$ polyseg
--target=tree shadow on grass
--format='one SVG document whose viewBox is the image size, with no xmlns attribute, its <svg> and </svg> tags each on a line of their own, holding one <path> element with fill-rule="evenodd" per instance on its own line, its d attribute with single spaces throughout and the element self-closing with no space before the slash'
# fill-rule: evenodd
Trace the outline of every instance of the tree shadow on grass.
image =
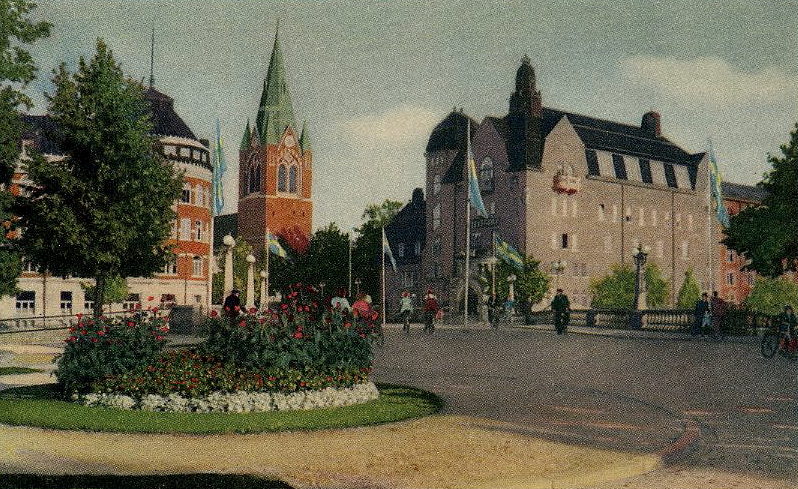
<svg viewBox="0 0 798 489">
<path fill-rule="evenodd" d="M 293 489 L 289 485 L 279 481 L 264 479 L 248 475 L 224 474 L 183 474 L 128 476 L 118 475 L 50 475 L 28 474 L 3 474 L 0 478 L 0 489 L 134 489 L 186 489 L 190 488 L 215 489 Z"/>
</svg>

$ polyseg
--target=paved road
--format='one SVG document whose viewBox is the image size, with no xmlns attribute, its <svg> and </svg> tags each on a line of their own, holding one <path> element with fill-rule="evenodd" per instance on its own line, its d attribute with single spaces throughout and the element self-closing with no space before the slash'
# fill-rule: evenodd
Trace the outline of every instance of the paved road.
<svg viewBox="0 0 798 489">
<path fill-rule="evenodd" d="M 497 332 L 488 330 L 439 329 L 432 337 L 422 335 L 417 325 L 408 338 L 395 328 L 388 331 L 385 346 L 376 352 L 374 379 L 416 385 L 436 392 L 446 400 L 446 412 L 478 416 L 515 423 L 517 432 L 567 442 L 639 452 L 654 452 L 666 455 L 669 465 L 657 472 L 626 483 L 626 487 L 790 487 L 798 481 L 798 369 L 795 362 L 782 358 L 762 359 L 756 341 L 716 342 L 711 340 L 635 339 L 572 334 L 559 337 L 552 332 L 508 329 Z"/>
</svg>

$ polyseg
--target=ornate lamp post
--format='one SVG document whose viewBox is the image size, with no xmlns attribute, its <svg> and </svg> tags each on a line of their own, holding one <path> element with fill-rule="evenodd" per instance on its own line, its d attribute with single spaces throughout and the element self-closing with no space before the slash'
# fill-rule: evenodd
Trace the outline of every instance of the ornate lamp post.
<svg viewBox="0 0 798 489">
<path fill-rule="evenodd" d="M 246 309 L 248 310 L 254 307 L 254 265 L 256 258 L 251 254 L 246 255 L 246 260 L 248 264 L 247 278 L 246 285 Z"/>
<path fill-rule="evenodd" d="M 356 286 L 356 297 L 360 295 L 360 291 L 361 279 L 358 277 L 357 276 L 354 280 L 354 282 Z"/>
<path fill-rule="evenodd" d="M 223 243 L 227 248 L 225 253 L 225 257 L 224 294 L 229 294 L 233 287 L 233 248 L 235 245 L 235 239 L 229 234 L 224 236 Z"/>
<path fill-rule="evenodd" d="M 267 274 L 265 270 L 261 270 L 259 274 L 261 278 L 260 287 L 260 309 L 264 310 L 268 308 L 268 293 L 266 284 L 266 280 Z"/>
<path fill-rule="evenodd" d="M 567 266 L 567 261 L 563 260 L 559 260 L 551 262 L 551 270 L 555 277 L 555 292 L 559 287 L 559 277 L 565 270 Z"/>
<path fill-rule="evenodd" d="M 638 329 L 642 326 L 642 315 L 640 311 L 640 298 L 641 292 L 644 292 L 645 285 L 641 273 L 646 262 L 647 257 L 650 252 L 650 247 L 638 245 L 632 250 L 632 256 L 635 262 L 635 278 L 634 297 L 632 321 L 633 321 L 633 328 Z"/>
<path fill-rule="evenodd" d="M 507 277 L 508 287 L 509 291 L 508 292 L 508 297 L 507 299 L 510 303 L 510 307 L 508 311 L 507 311 L 510 315 L 510 322 L 514 321 L 513 320 L 515 305 L 514 284 L 517 279 L 516 275 L 512 274 Z"/>
<path fill-rule="evenodd" d="M 326 284 L 323 281 L 319 283 L 320 290 L 322 298 L 324 298 L 324 289 Z"/>
</svg>

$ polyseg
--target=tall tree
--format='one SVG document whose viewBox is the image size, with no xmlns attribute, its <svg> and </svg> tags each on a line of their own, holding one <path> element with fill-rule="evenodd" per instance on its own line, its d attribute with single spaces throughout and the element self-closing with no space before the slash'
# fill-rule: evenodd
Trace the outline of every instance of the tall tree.
<svg viewBox="0 0 798 489">
<path fill-rule="evenodd" d="M 57 140 L 65 156 L 62 161 L 51 163 L 33 160 L 27 171 L 33 183 L 28 197 L 21 199 L 18 214 L 24 231 L 20 243 L 25 255 L 54 275 L 88 277 L 96 280 L 95 314 L 100 314 L 106 282 L 110 277 L 148 276 L 163 267 L 171 252 L 166 243 L 175 214 L 171 207 L 180 195 L 182 179 L 155 149 L 155 139 L 148 134 L 151 127 L 149 104 L 144 100 L 142 86 L 125 76 L 104 42 L 98 38 L 95 55 L 88 63 L 81 57 L 77 73 L 70 74 L 63 63 L 54 74 L 55 95 L 48 95 L 50 113 L 58 129 Z"/>
<path fill-rule="evenodd" d="M 758 185 L 768 193 L 760 206 L 746 208 L 730 219 L 730 227 L 725 230 L 726 238 L 721 242 L 750 261 L 745 267 L 767 277 L 776 277 L 790 270 L 795 271 L 798 266 L 798 123 L 795 124 L 788 143 L 781 145 L 782 157 L 767 155 L 772 168 Z"/>
<path fill-rule="evenodd" d="M 361 279 L 361 291 L 372 295 L 374 299 L 381 301 L 380 294 L 380 266 L 381 262 L 380 255 L 382 248 L 382 228 L 390 222 L 404 205 L 400 202 L 387 199 L 379 204 L 372 204 L 366 207 L 361 217 L 366 221 L 357 229 L 358 235 L 353 248 L 353 276 Z"/>
<path fill-rule="evenodd" d="M 499 299 L 506 299 L 509 293 L 509 284 L 506 278 L 512 275 L 516 276 L 514 291 L 517 307 L 522 313 L 526 314 L 530 311 L 532 306 L 540 302 L 548 290 L 551 278 L 539 268 L 540 262 L 534 259 L 530 254 L 524 257 L 524 270 L 520 271 L 504 261 L 499 261 L 496 268 L 496 292 Z M 484 284 L 489 292 L 491 278 L 489 274 L 485 277 Z"/>
<path fill-rule="evenodd" d="M 604 277 L 591 280 L 590 290 L 593 296 L 591 306 L 595 308 L 624 309 L 631 309 L 634 304 L 634 294 L 635 272 L 632 266 L 626 264 L 613 266 L 612 273 Z M 645 265 L 643 276 L 646 287 L 646 302 L 648 307 L 661 307 L 666 303 L 668 295 L 668 285 L 658 267 L 652 263 Z"/>
<path fill-rule="evenodd" d="M 745 300 L 745 305 L 751 310 L 760 313 L 772 315 L 776 315 L 783 311 L 784 305 L 789 304 L 794 307 L 798 307 L 798 284 L 792 282 L 788 279 L 784 277 L 774 278 L 762 277 L 758 277 L 755 282 L 750 294 Z"/>
<path fill-rule="evenodd" d="M 692 309 L 700 297 L 700 288 L 694 276 L 692 269 L 688 269 L 685 273 L 685 276 L 681 287 L 677 296 L 677 308 Z"/>
<path fill-rule="evenodd" d="M 11 213 L 12 195 L 8 192 L 11 182 L 15 165 L 20 153 L 20 144 L 23 128 L 19 112 L 19 108 L 29 109 L 32 105 L 31 99 L 22 92 L 34 78 L 37 68 L 30 54 L 19 46 L 30 44 L 41 38 L 49 36 L 50 24 L 42 21 L 34 22 L 29 16 L 36 4 L 25 0 L 0 0 L 0 296 L 12 294 L 16 291 L 16 280 L 21 271 L 21 260 L 19 252 L 12 247 L 11 241 L 16 234 L 14 223 Z"/>
</svg>

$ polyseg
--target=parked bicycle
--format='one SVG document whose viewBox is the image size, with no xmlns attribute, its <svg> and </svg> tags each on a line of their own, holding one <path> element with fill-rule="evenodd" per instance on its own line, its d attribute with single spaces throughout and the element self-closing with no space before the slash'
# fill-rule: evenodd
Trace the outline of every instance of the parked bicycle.
<svg viewBox="0 0 798 489">
<path fill-rule="evenodd" d="M 760 346 L 762 355 L 766 358 L 772 358 L 778 353 L 782 356 L 794 359 L 798 358 L 798 348 L 796 348 L 796 343 L 795 338 L 791 338 L 787 333 L 778 331 L 774 328 L 764 332 Z"/>
</svg>

